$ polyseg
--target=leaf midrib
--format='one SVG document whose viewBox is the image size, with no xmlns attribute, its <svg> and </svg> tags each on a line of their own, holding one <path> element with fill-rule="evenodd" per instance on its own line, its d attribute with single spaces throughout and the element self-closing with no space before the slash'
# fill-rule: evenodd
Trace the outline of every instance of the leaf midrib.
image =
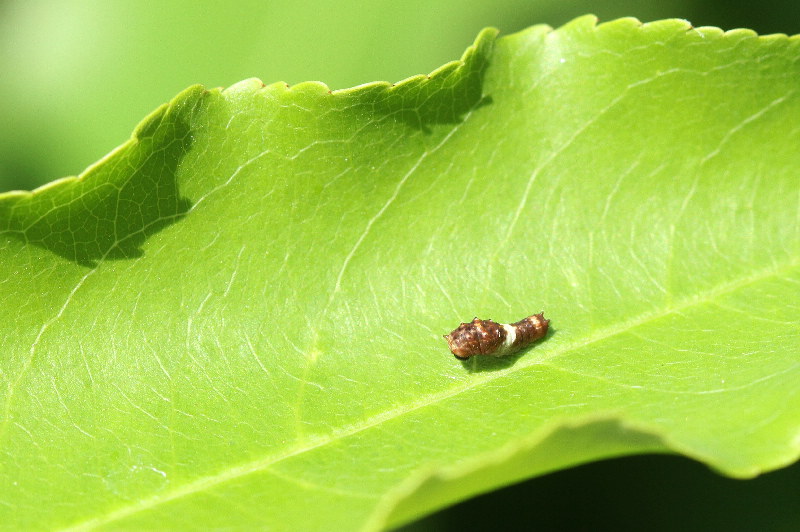
<svg viewBox="0 0 800 532">
<path fill-rule="evenodd" d="M 703 304 L 747 286 L 772 278 L 782 277 L 785 273 L 800 266 L 800 258 L 795 258 L 784 263 L 775 264 L 752 275 L 744 276 L 683 299 L 676 304 L 659 310 L 652 310 L 613 326 L 597 330 L 585 339 L 555 351 L 547 357 L 519 363 L 512 367 L 494 372 L 480 375 L 465 383 L 428 396 L 415 404 L 389 410 L 371 417 L 364 422 L 345 427 L 329 435 L 312 438 L 304 445 L 281 454 L 244 463 L 195 480 L 169 493 L 161 493 L 113 511 L 101 517 L 92 518 L 63 529 L 67 531 L 90 530 L 95 527 L 111 523 L 175 500 L 192 495 L 245 476 L 266 471 L 275 464 L 356 434 L 383 423 L 466 392 L 480 385 L 522 370 L 551 361 L 555 358 L 593 344 L 627 332 L 637 327 L 698 305 Z"/>
</svg>

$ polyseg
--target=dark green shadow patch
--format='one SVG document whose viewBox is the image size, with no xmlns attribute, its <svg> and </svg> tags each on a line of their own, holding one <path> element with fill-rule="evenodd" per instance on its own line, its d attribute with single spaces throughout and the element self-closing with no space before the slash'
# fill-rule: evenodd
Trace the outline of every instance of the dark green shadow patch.
<svg viewBox="0 0 800 532">
<path fill-rule="evenodd" d="M 161 107 L 139 126 L 131 140 L 79 178 L 68 178 L 29 193 L 10 194 L 0 201 L 0 224 L 4 225 L 3 232 L 26 243 L 44 248 L 62 257 L 88 267 L 95 267 L 100 260 L 136 258 L 143 254 L 142 246 L 150 236 L 183 218 L 191 207 L 191 202 L 179 193 L 178 174 L 184 156 L 189 152 L 193 140 L 190 129 L 190 119 L 203 94 L 202 88 L 193 87 L 178 96 L 171 104 Z"/>
</svg>

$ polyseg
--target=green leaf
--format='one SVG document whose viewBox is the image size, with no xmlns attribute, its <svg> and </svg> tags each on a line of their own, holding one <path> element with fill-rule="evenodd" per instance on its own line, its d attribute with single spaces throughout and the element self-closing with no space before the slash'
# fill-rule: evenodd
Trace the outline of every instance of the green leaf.
<svg viewBox="0 0 800 532">
<path fill-rule="evenodd" d="M 793 462 L 800 452 L 800 312 L 800 141 L 799 40 L 693 27 L 677 19 L 642 25 L 630 18 L 598 26 L 585 16 L 556 31 L 540 26 L 499 40 L 487 29 L 460 61 L 392 86 L 380 82 L 333 93 L 318 83 L 264 85 L 253 79 L 221 91 L 192 87 L 142 122 L 132 139 L 77 178 L 66 178 L 30 193 L 9 193 L 0 198 L 3 421 L 1 426 L 0 521 L 11 528 L 152 529 L 203 527 L 344 530 L 400 524 L 456 500 L 526 477 L 605 457 L 647 452 L 685 453 L 728 475 L 746 477 Z M 452 358 L 441 335 L 475 315 L 507 322 L 544 309 L 553 329 L 546 339 L 516 356 L 462 363 Z"/>
</svg>

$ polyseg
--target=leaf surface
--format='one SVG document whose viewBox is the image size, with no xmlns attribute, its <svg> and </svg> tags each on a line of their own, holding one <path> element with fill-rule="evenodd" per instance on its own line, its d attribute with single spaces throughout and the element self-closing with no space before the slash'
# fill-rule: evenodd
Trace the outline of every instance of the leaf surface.
<svg viewBox="0 0 800 532">
<path fill-rule="evenodd" d="M 12 528 L 138 529 L 203 527 L 344 530 L 400 524 L 456 500 L 526 477 L 605 457 L 644 452 L 681 452 L 729 475 L 745 477 L 794 462 L 800 450 L 800 223 L 798 39 L 696 28 L 676 19 L 644 25 L 627 18 L 600 26 L 587 16 L 554 31 L 541 25 L 503 39 L 486 29 L 460 61 L 392 86 L 381 82 L 332 93 L 319 83 L 264 85 L 251 79 L 222 91 L 191 87 L 145 120 L 129 141 L 77 178 L 66 178 L 30 193 L 9 193 L 0 198 L 0 322 L 3 328 L 0 522 Z M 550 335 L 531 349 L 502 359 L 455 361 L 441 336 L 475 315 L 508 323 L 541 310 L 552 320 Z"/>
</svg>

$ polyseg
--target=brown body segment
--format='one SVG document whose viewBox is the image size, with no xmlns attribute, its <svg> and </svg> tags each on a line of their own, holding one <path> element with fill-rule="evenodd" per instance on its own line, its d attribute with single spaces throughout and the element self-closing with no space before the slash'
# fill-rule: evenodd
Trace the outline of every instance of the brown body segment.
<svg viewBox="0 0 800 532">
<path fill-rule="evenodd" d="M 497 323 L 491 320 L 481 320 L 476 317 L 470 323 L 463 323 L 449 334 L 444 336 L 447 340 L 451 351 L 457 359 L 465 360 L 475 355 L 502 356 L 520 350 L 546 335 L 549 325 L 549 321 L 543 317 L 543 312 L 529 317 L 510 325 Z"/>
</svg>

